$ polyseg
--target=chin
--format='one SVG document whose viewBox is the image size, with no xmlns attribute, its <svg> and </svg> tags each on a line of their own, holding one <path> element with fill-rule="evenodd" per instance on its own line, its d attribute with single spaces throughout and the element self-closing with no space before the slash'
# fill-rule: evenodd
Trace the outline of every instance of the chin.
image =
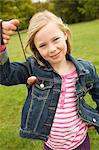
<svg viewBox="0 0 99 150">
<path fill-rule="evenodd" d="M 53 61 L 50 63 L 57 64 L 61 62 L 63 61 L 60 59 L 58 59 Z"/>
</svg>

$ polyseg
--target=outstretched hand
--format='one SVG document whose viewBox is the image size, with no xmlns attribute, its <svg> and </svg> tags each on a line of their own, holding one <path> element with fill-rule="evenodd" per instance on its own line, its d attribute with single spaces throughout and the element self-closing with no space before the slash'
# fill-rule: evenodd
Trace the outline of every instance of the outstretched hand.
<svg viewBox="0 0 99 150">
<path fill-rule="evenodd" d="M 4 44 L 8 44 L 11 37 L 13 35 L 20 23 L 18 19 L 13 19 L 9 21 L 3 21 L 2 24 L 2 33 Z M 27 81 L 28 84 L 31 85 L 35 84 L 37 82 L 37 78 L 34 76 L 32 76 L 28 78 Z"/>
<path fill-rule="evenodd" d="M 12 36 L 19 25 L 20 24 L 18 19 L 13 19 L 9 21 L 3 21 L 2 24 L 2 33 L 4 44 L 8 44 L 9 41 L 11 37 Z"/>
</svg>

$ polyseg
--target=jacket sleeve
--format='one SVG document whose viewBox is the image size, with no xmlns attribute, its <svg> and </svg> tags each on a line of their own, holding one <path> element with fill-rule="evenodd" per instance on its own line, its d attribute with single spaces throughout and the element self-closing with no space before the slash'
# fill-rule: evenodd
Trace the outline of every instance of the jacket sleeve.
<svg viewBox="0 0 99 150">
<path fill-rule="evenodd" d="M 9 58 L 7 54 L 6 47 L 2 46 L 4 47 L 0 46 L 0 84 L 8 86 L 13 85 L 20 84 L 24 84 L 24 83 L 26 84 L 27 79 L 29 76 L 29 70 L 28 72 L 29 63 L 27 62 L 20 63 L 16 62 L 10 63 Z"/>
<path fill-rule="evenodd" d="M 96 72 L 96 69 L 93 65 L 92 69 L 92 73 L 94 81 L 94 83 L 93 87 L 89 92 L 89 93 L 92 97 L 92 98 L 96 103 L 96 109 L 98 112 L 99 115 L 99 77 Z M 99 127 L 95 127 L 98 132 L 99 134 Z"/>
</svg>

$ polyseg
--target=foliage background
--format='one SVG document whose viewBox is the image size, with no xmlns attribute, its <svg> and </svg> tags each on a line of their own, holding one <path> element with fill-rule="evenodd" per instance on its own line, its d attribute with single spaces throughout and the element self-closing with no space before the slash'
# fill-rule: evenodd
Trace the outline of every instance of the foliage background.
<svg viewBox="0 0 99 150">
<path fill-rule="evenodd" d="M 46 0 L 46 2 L 40 2 L 40 0 L 36 3 L 33 3 L 32 0 L 0 0 L 0 18 L 4 20 L 8 20 L 11 19 L 16 18 L 20 19 L 21 24 L 20 29 L 25 29 L 29 26 L 28 25 L 30 19 L 36 12 L 41 11 L 46 9 L 53 12 L 57 15 L 61 17 L 65 23 L 70 24 L 79 22 L 92 20 L 97 19 L 99 19 L 99 0 Z"/>
</svg>

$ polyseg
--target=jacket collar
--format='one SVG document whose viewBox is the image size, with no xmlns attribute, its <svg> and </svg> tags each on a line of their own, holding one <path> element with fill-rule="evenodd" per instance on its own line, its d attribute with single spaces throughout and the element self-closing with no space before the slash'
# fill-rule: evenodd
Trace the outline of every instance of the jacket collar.
<svg viewBox="0 0 99 150">
<path fill-rule="evenodd" d="M 90 72 L 83 66 L 85 65 L 82 65 L 81 61 L 76 59 L 69 54 L 66 54 L 66 59 L 71 61 L 75 66 L 78 74 L 78 76 L 87 74 Z M 44 59 L 44 64 L 46 65 L 42 66 L 40 64 L 40 67 L 45 67 L 43 69 L 48 71 L 52 71 L 53 69 L 51 65 L 45 60 Z"/>
<path fill-rule="evenodd" d="M 89 73 L 89 72 L 84 66 L 81 62 L 82 60 L 81 59 L 77 59 L 73 58 L 70 54 L 66 54 L 66 59 L 72 61 L 72 62 L 75 66 L 78 74 L 79 76 L 84 75 Z"/>
</svg>

